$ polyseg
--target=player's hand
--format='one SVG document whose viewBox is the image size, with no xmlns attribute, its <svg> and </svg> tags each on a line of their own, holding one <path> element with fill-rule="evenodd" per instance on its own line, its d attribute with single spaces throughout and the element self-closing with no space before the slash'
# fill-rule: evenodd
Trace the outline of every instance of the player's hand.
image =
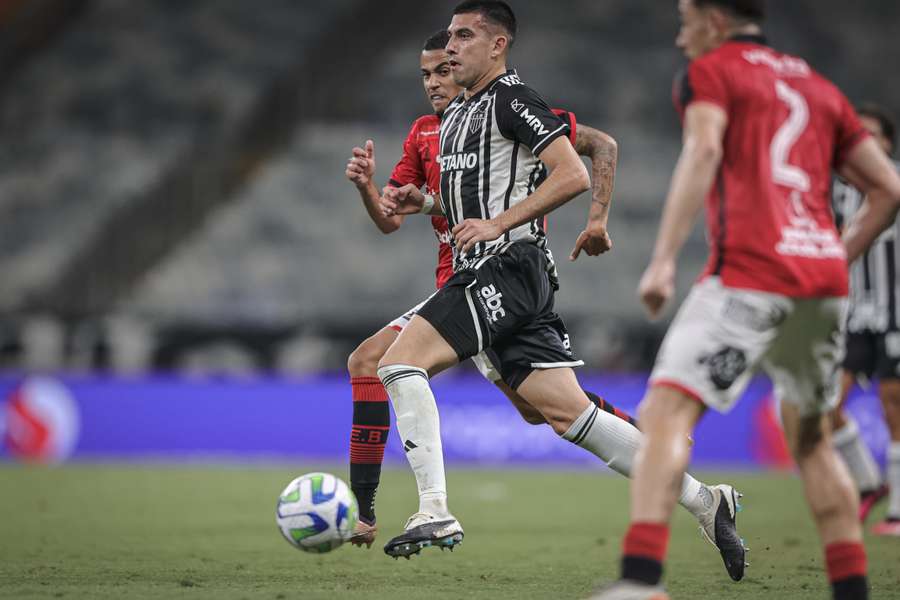
<svg viewBox="0 0 900 600">
<path fill-rule="evenodd" d="M 611 239 L 605 226 L 599 225 L 594 225 L 589 223 L 577 238 L 575 245 L 569 257 L 571 261 L 576 261 L 582 250 L 589 256 L 597 256 L 611 250 L 613 245 Z"/>
<path fill-rule="evenodd" d="M 638 290 L 639 296 L 651 319 L 656 319 L 661 313 L 668 300 L 674 295 L 676 267 L 673 260 L 652 261 L 645 271 L 641 279 Z"/>
<path fill-rule="evenodd" d="M 499 238 L 504 232 L 501 226 L 492 220 L 472 219 L 467 219 L 453 227 L 452 234 L 460 251 L 465 255 L 477 242 L 493 241 Z"/>
<path fill-rule="evenodd" d="M 357 147 L 353 149 L 352 156 L 349 160 L 345 173 L 349 180 L 359 187 L 365 187 L 374 177 L 376 167 L 375 160 L 375 149 L 373 140 L 368 140 L 365 145 L 365 149 Z"/>
<path fill-rule="evenodd" d="M 412 184 L 408 184 L 399 188 L 388 186 L 385 187 L 379 202 L 382 213 L 387 217 L 391 217 L 397 215 L 409 215 L 421 212 L 425 201 L 425 197 L 421 190 Z"/>
</svg>

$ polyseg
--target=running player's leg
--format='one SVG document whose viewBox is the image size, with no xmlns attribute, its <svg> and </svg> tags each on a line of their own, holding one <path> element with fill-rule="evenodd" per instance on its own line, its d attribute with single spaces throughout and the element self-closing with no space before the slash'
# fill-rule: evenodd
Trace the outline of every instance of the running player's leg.
<svg viewBox="0 0 900 600">
<path fill-rule="evenodd" d="M 351 354 L 348 360 L 348 370 L 351 380 L 353 408 L 350 442 L 350 483 L 359 505 L 359 525 L 357 535 L 350 539 L 353 544 L 371 546 L 376 534 L 375 496 L 379 484 L 384 451 L 390 427 L 390 416 L 389 399 L 377 374 L 378 362 L 400 333 L 389 325 L 362 342 Z"/>
<path fill-rule="evenodd" d="M 893 378 L 880 381 L 880 395 L 891 440 L 888 450 L 887 463 L 887 483 L 890 493 L 886 520 L 876 525 L 873 531 L 879 535 L 900 536 L 900 379 Z"/>
<path fill-rule="evenodd" d="M 639 418 L 645 439 L 636 460 L 631 493 L 631 526 L 625 537 L 621 578 L 652 589 L 660 583 L 669 535 L 669 522 L 684 471 L 691 455 L 687 437 L 707 406 L 726 413 L 734 405 L 777 333 L 777 324 L 787 311 L 780 298 L 770 294 L 750 293 L 724 288 L 718 278 L 707 278 L 693 288 L 668 331 L 657 357 L 648 392 L 639 410 Z M 730 576 L 736 580 L 743 577 L 745 548 L 734 529 L 715 527 L 709 536 L 718 547 Z M 738 494 L 729 486 L 717 486 L 715 497 L 717 519 L 720 515 L 725 523 L 734 523 Z"/>
<path fill-rule="evenodd" d="M 836 372 L 843 342 L 840 327 L 845 298 L 795 300 L 792 314 L 785 321 L 763 365 L 773 381 L 775 394 L 781 403 L 785 434 L 803 480 L 806 497 L 824 548 L 827 575 L 836 599 L 863 599 L 867 598 L 866 557 L 862 541 L 862 529 L 858 518 L 859 500 L 855 486 L 844 463 L 834 449 L 829 437 L 827 421 L 824 417 L 838 401 Z"/>
<path fill-rule="evenodd" d="M 384 451 L 390 427 L 390 417 L 389 398 L 377 374 L 378 362 L 426 300 L 415 306 L 359 345 L 348 358 L 348 371 L 350 376 L 353 404 L 353 417 L 350 442 L 350 476 L 351 488 L 358 500 L 360 517 L 356 533 L 350 540 L 354 545 L 371 547 L 377 532 L 375 512 L 375 496 L 379 484 Z"/>
<path fill-rule="evenodd" d="M 388 541 L 384 551 L 394 557 L 411 555 L 430 545 L 451 547 L 462 540 L 463 532 L 459 523 L 449 511 L 437 406 L 429 382 L 429 377 L 458 363 L 461 358 L 471 356 L 479 351 L 473 317 L 468 304 L 469 289 L 465 285 L 472 277 L 456 275 L 420 309 L 380 361 L 378 374 L 393 403 L 397 426 L 407 458 L 416 478 L 419 494 L 419 510 L 407 522 L 404 533 Z M 439 323 L 440 332 L 432 323 Z"/>
<path fill-rule="evenodd" d="M 844 408 L 849 393 L 858 378 L 870 379 L 876 370 L 878 347 L 878 336 L 870 332 L 850 333 L 846 336 L 844 361 L 842 366 L 840 402 L 837 408 L 830 412 L 829 416 L 833 433 L 832 443 L 844 461 L 859 491 L 861 500 L 859 518 L 864 521 L 877 501 L 883 498 L 887 491 L 883 489 L 880 470 L 869 449 L 861 437 L 859 428 L 854 418 Z"/>
<path fill-rule="evenodd" d="M 505 382 L 503 382 L 499 371 L 493 363 L 497 361 L 496 355 L 488 349 L 471 358 L 481 374 L 498 388 L 510 401 L 525 421 L 529 424 L 536 425 L 547 424 L 546 420 L 540 412 L 532 406 Z M 590 401 L 600 409 L 621 419 L 636 427 L 637 423 L 627 412 L 616 407 L 600 396 L 582 388 Z"/>
<path fill-rule="evenodd" d="M 597 456 L 615 471 L 627 477 L 632 475 L 636 453 L 641 444 L 642 434 L 635 426 L 590 402 L 578 383 L 569 365 L 578 365 L 568 346 L 568 335 L 561 318 L 549 312 L 510 338 L 492 348 L 503 377 L 528 403 L 538 409 L 559 435 Z M 744 550 L 737 534 L 733 511 L 735 498 L 733 488 L 727 485 L 706 486 L 682 471 L 677 500 L 700 521 L 702 533 L 720 550 L 731 578 L 742 578 Z M 720 513 L 719 507 L 730 502 L 731 510 Z M 684 443 L 690 446 L 689 432 L 685 432 Z"/>
</svg>

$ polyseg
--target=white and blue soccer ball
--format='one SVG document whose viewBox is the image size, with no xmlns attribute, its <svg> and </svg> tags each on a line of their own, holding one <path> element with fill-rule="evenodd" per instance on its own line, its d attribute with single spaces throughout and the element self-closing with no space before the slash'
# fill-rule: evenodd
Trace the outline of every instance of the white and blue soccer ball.
<svg viewBox="0 0 900 600">
<path fill-rule="evenodd" d="M 309 473 L 292 480 L 280 495 L 276 510 L 276 522 L 283 537 L 293 546 L 303 551 L 317 553 L 329 552 L 350 539 L 354 532 L 358 519 L 358 507 L 356 498 L 345 482 L 339 478 L 327 473 Z"/>
</svg>

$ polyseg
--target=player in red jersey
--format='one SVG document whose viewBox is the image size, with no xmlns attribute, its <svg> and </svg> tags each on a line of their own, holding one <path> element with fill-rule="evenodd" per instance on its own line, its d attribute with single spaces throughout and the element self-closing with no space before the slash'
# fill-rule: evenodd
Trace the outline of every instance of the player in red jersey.
<svg viewBox="0 0 900 600">
<path fill-rule="evenodd" d="M 605 600 L 667 598 L 660 585 L 677 482 L 689 462 L 690 450 L 684 439 L 708 407 L 725 413 L 734 405 L 752 375 L 761 367 L 770 375 L 781 404 L 786 437 L 800 471 L 809 504 L 825 551 L 827 573 L 835 599 L 867 598 L 866 557 L 857 513 L 858 497 L 844 465 L 831 446 L 824 416 L 837 400 L 837 377 L 842 345 L 841 324 L 848 290 L 847 257 L 854 258 L 890 223 L 900 202 L 900 180 L 881 148 L 870 138 L 845 96 L 801 59 L 769 49 L 761 35 L 764 0 L 679 0 L 682 26 L 676 43 L 692 61 L 675 94 L 684 125 L 684 148 L 674 171 L 653 256 L 638 291 L 651 316 L 657 316 L 673 293 L 677 256 L 705 199 L 711 249 L 709 263 L 673 322 L 659 352 L 639 417 L 645 436 L 631 488 L 631 524 L 623 544 L 622 579 L 596 596 Z M 831 169 L 836 169 L 867 195 L 869 205 L 851 225 L 842 246 L 830 210 Z M 737 498 L 731 498 L 726 508 L 734 511 Z"/>
<path fill-rule="evenodd" d="M 371 545 L 375 532 L 374 496 L 379 482 L 384 449 L 390 425 L 390 414 L 387 395 L 376 373 L 378 362 L 424 301 L 396 319 L 359 345 L 350 356 L 348 362 L 354 404 L 350 472 L 351 486 L 358 499 L 361 521 L 353 543 Z M 435 113 L 415 120 L 403 147 L 403 154 L 388 181 L 397 188 L 410 183 L 419 188 L 424 185 L 429 193 L 434 193 L 439 185 L 440 171 L 437 161 L 441 114 L 452 99 L 463 90 L 453 82 L 445 50 L 449 35 L 444 31 L 434 34 L 425 44 L 420 59 L 424 88 Z M 577 126 L 574 115 L 566 111 L 554 110 L 571 128 L 570 140 L 580 154 L 591 158 L 594 175 L 594 196 L 599 201 L 608 204 L 611 198 L 617 153 L 615 141 L 604 133 L 586 126 Z M 357 187 L 364 205 L 376 226 L 385 234 L 396 231 L 403 223 L 404 216 L 384 217 L 377 205 L 379 194 L 373 180 L 375 172 L 375 145 L 370 139 L 364 148 L 355 148 L 345 174 Z M 480 371 L 506 394 L 527 422 L 533 424 L 547 423 L 542 415 L 523 400 L 500 379 L 500 375 L 486 356 L 480 355 L 473 358 Z M 439 244 L 436 286 L 439 290 L 453 273 L 450 237 L 446 217 L 435 216 L 430 219 Z M 595 394 L 586 392 L 596 405 L 633 425 L 632 418 Z M 595 255 L 609 249 L 612 243 L 607 236 L 603 243 L 583 247 L 588 254 Z M 581 251 L 584 241 L 579 241 L 572 255 Z"/>
</svg>

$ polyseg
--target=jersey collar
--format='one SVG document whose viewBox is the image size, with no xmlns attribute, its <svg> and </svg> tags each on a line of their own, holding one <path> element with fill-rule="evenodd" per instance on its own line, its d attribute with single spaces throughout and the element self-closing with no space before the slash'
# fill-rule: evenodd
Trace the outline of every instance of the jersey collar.
<svg viewBox="0 0 900 600">
<path fill-rule="evenodd" d="M 502 78 L 511 75 L 517 75 L 517 71 L 512 67 L 505 72 L 499 75 L 489 82 L 482 90 L 475 94 L 467 100 L 463 100 L 468 103 L 471 103 L 479 98 L 485 93 L 492 90 Z M 462 95 L 464 99 L 464 92 Z"/>
</svg>

